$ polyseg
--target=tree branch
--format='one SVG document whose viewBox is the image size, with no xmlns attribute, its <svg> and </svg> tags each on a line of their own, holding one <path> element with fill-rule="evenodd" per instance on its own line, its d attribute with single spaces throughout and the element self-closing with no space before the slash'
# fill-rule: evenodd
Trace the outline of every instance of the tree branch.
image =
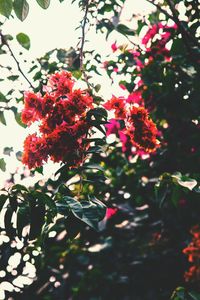
<svg viewBox="0 0 200 300">
<path fill-rule="evenodd" d="M 22 69 L 21 68 L 20 64 L 12 50 L 5 37 L 0 30 L 0 35 L 2 44 L 6 45 L 9 50 L 9 51 L 15 62 L 17 66 L 18 70 L 24 78 L 29 84 L 32 89 L 34 89 L 34 87 L 27 77 L 24 73 Z"/>
<path fill-rule="evenodd" d="M 166 0 L 167 3 L 173 15 L 174 22 L 176 23 L 181 33 L 184 40 L 185 40 L 185 44 L 188 49 L 191 49 L 190 45 L 191 46 L 189 41 L 190 41 L 194 42 L 192 43 L 199 47 L 199 45 L 194 37 L 188 31 L 182 24 L 178 17 L 178 14 L 174 6 L 172 1 L 170 0 Z"/>
<path fill-rule="evenodd" d="M 85 7 L 85 12 L 83 20 L 83 23 L 81 27 L 82 31 L 81 43 L 80 50 L 80 68 L 83 72 L 84 71 L 83 62 L 83 53 L 85 52 L 83 52 L 85 40 L 85 30 L 87 21 L 87 17 L 89 6 L 89 0 L 87 0 Z"/>
<path fill-rule="evenodd" d="M 145 0 L 148 2 L 153 5 L 162 13 L 170 19 L 174 21 L 174 17 L 171 15 L 158 4 L 157 4 L 152 0 Z"/>
<path fill-rule="evenodd" d="M 81 40 L 80 51 L 80 69 L 83 74 L 84 78 L 85 81 L 88 87 L 88 90 L 91 90 L 91 84 L 89 83 L 87 75 L 84 68 L 84 62 L 83 64 L 84 56 L 84 48 L 86 32 L 87 16 L 89 9 L 89 1 L 91 0 L 86 0 L 85 9 L 85 13 L 82 22 L 81 26 L 82 32 Z"/>
<path fill-rule="evenodd" d="M 158 4 L 155 3 L 154 0 L 145 0 L 155 6 L 157 9 L 170 19 L 174 21 L 177 25 L 180 32 L 182 36 L 184 43 L 189 54 L 191 55 L 192 59 L 194 59 L 193 54 L 193 50 L 191 46 L 191 43 L 199 48 L 199 44 L 197 41 L 183 25 L 179 19 L 178 16 L 178 14 L 171 0 L 166 0 L 166 2 L 168 5 L 172 13 L 172 15 L 170 14 L 165 10 Z"/>
</svg>

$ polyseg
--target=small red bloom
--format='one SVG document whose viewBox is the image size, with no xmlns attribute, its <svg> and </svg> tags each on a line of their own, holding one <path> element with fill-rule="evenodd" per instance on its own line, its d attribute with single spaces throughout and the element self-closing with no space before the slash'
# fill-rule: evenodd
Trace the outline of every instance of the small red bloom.
<svg viewBox="0 0 200 300">
<path fill-rule="evenodd" d="M 102 106 L 108 110 L 114 110 L 115 114 L 115 117 L 119 119 L 121 119 L 125 118 L 125 102 L 124 98 L 118 98 L 114 96 Z"/>
<path fill-rule="evenodd" d="M 120 124 L 117 120 L 113 119 L 110 119 L 108 124 L 105 125 L 106 129 L 106 135 L 109 136 L 111 134 L 117 134 L 120 128 Z"/>
<path fill-rule="evenodd" d="M 110 219 L 111 218 L 117 213 L 118 209 L 116 208 L 107 208 L 106 211 L 106 217 L 105 215 L 106 219 Z"/>
<path fill-rule="evenodd" d="M 116 42 L 112 44 L 111 47 L 112 51 L 115 52 L 116 52 L 118 48 L 116 44 Z"/>
<path fill-rule="evenodd" d="M 72 78 L 72 74 L 68 72 L 64 71 L 60 72 L 58 72 L 52 75 L 51 76 L 49 79 L 48 84 L 51 88 L 51 92 L 54 93 L 55 97 L 63 96 L 64 95 L 72 91 L 72 89 L 74 85 L 74 81 Z"/>
<path fill-rule="evenodd" d="M 198 225 L 196 225 L 191 229 L 191 233 L 193 237 L 191 242 L 187 247 L 183 249 L 183 253 L 187 255 L 188 257 L 188 261 L 193 264 L 192 265 L 189 269 L 189 270 L 185 272 L 184 277 L 186 282 L 194 282 L 198 283 L 200 280 L 200 229 Z"/>
</svg>

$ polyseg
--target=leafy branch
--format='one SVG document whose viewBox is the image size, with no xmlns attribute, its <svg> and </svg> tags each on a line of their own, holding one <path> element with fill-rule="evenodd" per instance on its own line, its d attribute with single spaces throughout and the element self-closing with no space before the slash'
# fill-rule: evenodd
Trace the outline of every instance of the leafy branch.
<svg viewBox="0 0 200 300">
<path fill-rule="evenodd" d="M 1 41 L 2 45 L 6 45 L 9 50 L 9 51 L 17 66 L 18 70 L 24 78 L 28 83 L 33 90 L 34 88 L 34 87 L 23 71 L 21 67 L 19 62 L 16 57 L 8 42 L 7 41 L 6 37 L 3 34 L 1 30 L 0 33 Z"/>
<path fill-rule="evenodd" d="M 89 9 L 89 0 L 86 0 L 85 7 L 85 11 L 83 19 L 81 23 L 81 37 L 80 54 L 80 69 L 83 74 L 85 81 L 87 84 L 89 91 L 91 88 L 89 81 L 88 83 L 88 78 L 86 72 L 85 74 L 84 62 L 83 64 L 84 58 L 84 48 L 86 33 L 86 26 L 88 19 L 87 17 Z"/>
</svg>

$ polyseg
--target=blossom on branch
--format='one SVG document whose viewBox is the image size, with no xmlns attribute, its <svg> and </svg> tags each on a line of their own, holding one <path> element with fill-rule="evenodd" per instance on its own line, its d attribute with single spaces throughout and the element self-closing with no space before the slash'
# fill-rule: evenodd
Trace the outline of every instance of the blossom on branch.
<svg viewBox="0 0 200 300">
<path fill-rule="evenodd" d="M 133 153 L 131 148 L 135 147 L 143 153 L 150 153 L 155 152 L 159 145 L 159 141 L 156 139 L 159 134 L 158 130 L 154 122 L 150 118 L 148 112 L 144 107 L 131 103 L 129 96 L 128 99 L 113 97 L 108 101 L 103 106 L 110 111 L 114 111 L 115 119 L 110 119 L 110 124 L 106 125 L 107 135 L 114 133 L 118 135 L 122 143 L 122 151 L 130 154 Z M 120 125 L 119 120 L 123 121 L 124 125 L 121 129 Z"/>
<path fill-rule="evenodd" d="M 198 225 L 197 225 L 193 227 L 192 226 L 191 233 L 193 237 L 191 242 L 187 247 L 183 249 L 183 253 L 187 255 L 188 256 L 188 260 L 192 265 L 189 269 L 189 270 L 185 272 L 184 277 L 186 282 L 194 282 L 198 283 L 200 279 L 200 229 Z"/>
<path fill-rule="evenodd" d="M 90 126 L 86 120 L 86 114 L 89 109 L 93 108 L 93 99 L 86 91 L 78 89 L 74 89 L 74 80 L 70 72 L 61 71 L 50 76 L 47 86 L 42 89 L 46 91 L 44 95 L 36 94 L 29 92 L 25 93 L 24 102 L 24 108 L 22 112 L 22 122 L 30 126 L 34 121 L 39 121 L 38 127 L 39 131 L 39 135 L 35 134 L 29 135 L 24 142 L 24 151 L 22 161 L 26 165 L 31 169 L 36 167 L 40 167 L 49 158 L 55 162 L 62 162 L 67 163 L 68 166 L 73 167 L 80 165 L 84 160 L 85 156 L 84 153 L 88 146 L 87 143 L 83 143 L 83 141 L 87 136 Z"/>
</svg>

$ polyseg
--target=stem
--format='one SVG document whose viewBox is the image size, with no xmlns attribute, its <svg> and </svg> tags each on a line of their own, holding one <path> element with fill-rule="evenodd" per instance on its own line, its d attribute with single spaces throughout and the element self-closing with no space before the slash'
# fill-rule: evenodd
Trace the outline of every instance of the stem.
<svg viewBox="0 0 200 300">
<path fill-rule="evenodd" d="M 85 81 L 87 84 L 89 91 L 91 87 L 89 82 L 88 81 L 87 74 L 85 72 L 83 60 L 84 60 L 84 48 L 86 32 L 87 16 L 89 8 L 89 0 L 87 0 L 85 6 L 85 13 L 83 18 L 81 27 L 82 31 L 81 41 L 80 52 L 80 70 L 82 71 Z"/>
<path fill-rule="evenodd" d="M 87 20 L 87 15 L 89 7 L 89 0 L 87 0 L 85 8 L 85 15 L 84 13 L 83 23 L 81 27 L 82 29 L 81 45 L 80 50 L 80 68 L 83 72 L 84 71 L 83 62 L 83 52 L 85 40 L 85 31 Z"/>
<path fill-rule="evenodd" d="M 199 45 L 196 40 L 187 30 L 182 24 L 178 17 L 177 11 L 176 10 L 174 6 L 172 1 L 170 0 L 166 0 L 167 3 L 173 15 L 174 22 L 177 24 L 180 31 L 185 42 L 185 44 L 189 51 L 190 49 L 191 51 L 190 42 L 191 40 L 195 45 L 199 47 Z"/>
<path fill-rule="evenodd" d="M 174 17 L 171 15 L 159 5 L 157 4 L 152 0 L 145 0 L 148 2 L 153 5 L 161 12 L 170 19 L 174 21 Z"/>
<path fill-rule="evenodd" d="M 1 31 L 0 30 L 0 35 L 2 43 L 2 44 L 6 45 L 10 52 L 10 53 L 14 60 L 17 66 L 18 70 L 24 78 L 29 84 L 32 89 L 34 89 L 34 87 L 27 77 L 24 73 L 22 69 L 21 68 L 20 64 L 16 57 L 7 41 Z"/>
<path fill-rule="evenodd" d="M 196 45 L 199 49 L 199 44 L 197 41 L 191 34 L 183 25 L 179 19 L 178 16 L 178 14 L 171 0 L 166 0 L 166 2 L 168 5 L 172 13 L 172 15 L 170 14 L 165 10 L 158 4 L 155 3 L 154 0 L 145 0 L 155 6 L 157 9 L 170 19 L 174 21 L 177 25 L 180 32 L 182 36 L 183 40 L 183 41 L 190 56 L 192 60 L 196 62 L 195 58 L 193 54 L 193 49 L 191 46 L 191 44 Z"/>
</svg>

